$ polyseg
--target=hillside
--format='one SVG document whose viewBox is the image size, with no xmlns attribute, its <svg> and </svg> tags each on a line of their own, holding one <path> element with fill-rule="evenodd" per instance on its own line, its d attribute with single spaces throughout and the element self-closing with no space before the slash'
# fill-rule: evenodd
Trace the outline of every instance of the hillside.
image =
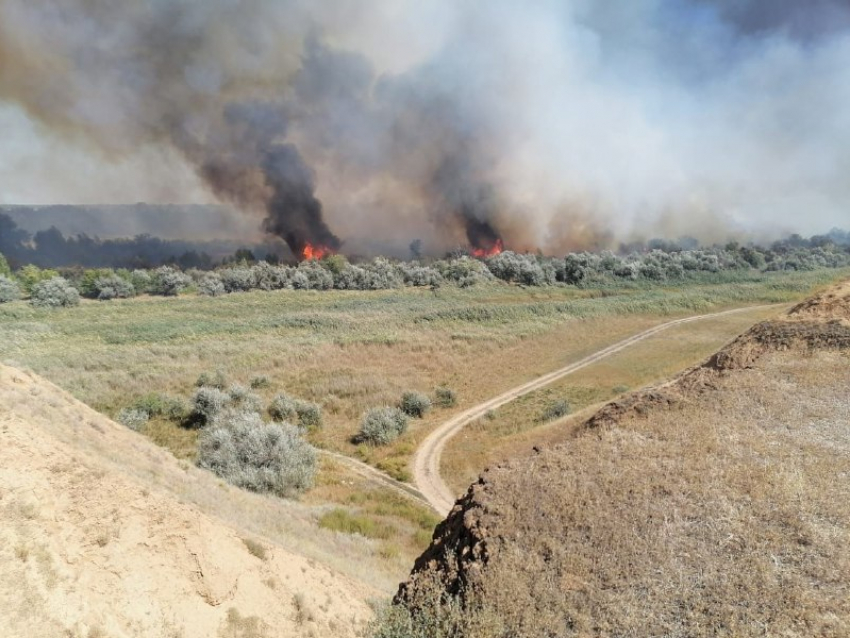
<svg viewBox="0 0 850 638">
<path fill-rule="evenodd" d="M 244 528 L 258 528 L 250 516 L 278 517 L 272 524 L 295 535 L 309 536 L 309 522 L 298 506 L 241 492 L 172 457 L 142 437 L 106 419 L 52 385 L 31 374 L 0 365 L 0 615 L 3 637 L 200 637 L 352 636 L 372 614 L 365 601 L 378 592 L 308 557 L 317 551 L 306 546 L 303 555 Z M 316 534 L 317 542 L 331 548 L 333 539 Z M 230 507 L 233 520 L 223 521 L 215 512 L 225 515 Z M 353 544 L 349 549 L 353 555 L 361 550 Z"/>
<path fill-rule="evenodd" d="M 435 614 L 453 627 L 446 636 L 850 636 L 850 378 L 850 285 L 843 285 L 799 305 L 781 318 L 759 324 L 700 366 L 663 385 L 621 398 L 580 425 L 569 442 L 487 470 L 456 505 L 396 596 L 428 626 Z M 464 606 L 463 613 L 445 602 L 445 595 Z"/>
</svg>

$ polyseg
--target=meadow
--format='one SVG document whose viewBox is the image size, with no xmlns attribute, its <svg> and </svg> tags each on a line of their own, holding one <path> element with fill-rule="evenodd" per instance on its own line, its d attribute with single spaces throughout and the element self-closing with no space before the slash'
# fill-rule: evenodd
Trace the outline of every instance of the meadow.
<svg viewBox="0 0 850 638">
<path fill-rule="evenodd" d="M 724 272 L 703 283 L 626 286 L 593 290 L 564 286 L 526 287 L 497 282 L 464 288 L 447 285 L 435 290 L 412 288 L 372 291 L 255 291 L 218 296 L 141 297 L 103 302 L 84 300 L 79 306 L 60 309 L 35 308 L 23 301 L 0 304 L 0 361 L 35 371 L 109 417 L 151 393 L 189 399 L 201 374 L 220 372 L 230 382 L 246 386 L 263 377 L 255 392 L 267 402 L 279 391 L 320 404 L 324 423 L 308 435 L 314 445 L 358 458 L 402 480 L 409 479 L 409 462 L 417 444 L 434 426 L 463 409 L 588 354 L 626 336 L 674 318 L 748 305 L 793 302 L 849 274 L 846 269 L 799 272 Z M 575 411 L 616 395 L 615 388 L 633 388 L 696 362 L 760 317 L 758 313 L 715 324 L 710 338 L 683 327 L 679 341 L 658 337 L 664 348 L 644 345 L 636 364 L 611 362 L 501 409 L 491 422 L 471 431 L 475 441 L 459 437 L 446 456 L 443 474 L 459 489 L 495 455 L 511 454 L 513 436 L 531 437 L 535 431 L 552 427 L 536 419 L 546 402 L 563 396 Z M 399 501 L 385 490 L 367 489 L 331 460 L 323 458 L 316 486 L 301 499 L 327 509 L 319 525 L 377 539 L 388 562 L 401 573 L 408 560 L 425 546 L 435 519 L 424 507 Z M 440 386 L 457 392 L 458 403 L 450 408 L 435 407 L 421 419 L 413 419 L 407 432 L 389 445 L 377 448 L 354 442 L 362 413 L 370 407 L 396 404 L 405 390 L 432 394 Z M 198 430 L 156 417 L 140 431 L 181 459 L 194 460 Z"/>
</svg>

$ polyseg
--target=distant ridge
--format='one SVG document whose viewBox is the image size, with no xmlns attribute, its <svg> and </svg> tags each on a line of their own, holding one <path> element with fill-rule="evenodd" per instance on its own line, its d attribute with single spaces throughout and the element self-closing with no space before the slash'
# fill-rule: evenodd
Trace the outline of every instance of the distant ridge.
<svg viewBox="0 0 850 638">
<path fill-rule="evenodd" d="M 256 238 L 260 237 L 258 218 L 240 214 L 229 207 L 217 205 L 170 204 L 162 205 L 139 203 L 123 205 L 12 205 L 0 206 L 0 213 L 9 215 L 19 227 L 31 233 L 55 227 L 65 235 L 85 234 L 103 239 L 130 237 L 141 234 L 149 234 L 165 239 L 185 239 Z"/>
</svg>

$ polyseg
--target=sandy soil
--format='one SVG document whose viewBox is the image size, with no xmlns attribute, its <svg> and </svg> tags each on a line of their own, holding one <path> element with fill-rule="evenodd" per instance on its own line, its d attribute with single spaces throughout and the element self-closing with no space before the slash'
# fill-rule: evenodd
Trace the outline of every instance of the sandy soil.
<svg viewBox="0 0 850 638">
<path fill-rule="evenodd" d="M 353 636 L 372 615 L 366 602 L 376 591 L 326 567 L 211 516 L 145 478 L 137 463 L 147 464 L 146 472 L 172 478 L 189 473 L 193 482 L 209 481 L 208 490 L 228 491 L 213 477 L 182 466 L 142 437 L 102 417 L 51 384 L 31 374 L 0 365 L 0 623 L 3 637 L 112 636 L 190 637 L 239 636 Z"/>
</svg>

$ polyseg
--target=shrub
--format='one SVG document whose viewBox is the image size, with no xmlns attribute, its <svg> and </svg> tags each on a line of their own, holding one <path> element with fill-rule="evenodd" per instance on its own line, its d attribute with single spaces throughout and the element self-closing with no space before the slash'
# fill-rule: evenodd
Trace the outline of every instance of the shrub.
<svg viewBox="0 0 850 638">
<path fill-rule="evenodd" d="M 232 401 L 231 397 L 220 389 L 213 387 L 204 386 L 197 389 L 192 398 L 192 415 L 195 420 L 203 424 L 211 424 L 216 418 L 225 408 L 229 407 Z"/>
<path fill-rule="evenodd" d="M 510 251 L 505 251 L 488 259 L 487 266 L 493 275 L 502 280 L 520 283 L 531 286 L 540 286 L 550 283 L 554 283 L 554 269 L 551 269 L 551 277 L 549 277 L 535 257 L 527 255 L 518 254 Z"/>
<path fill-rule="evenodd" d="M 334 284 L 333 276 L 330 271 L 321 266 L 316 260 L 307 260 L 301 262 L 298 266 L 296 271 L 293 275 L 293 287 L 305 289 L 322 290 L 332 289 Z M 302 274 L 306 280 L 306 286 L 303 278 L 298 278 L 299 285 L 295 286 L 295 277 Z"/>
<path fill-rule="evenodd" d="M 244 292 L 249 291 L 255 287 L 255 281 L 252 269 L 239 266 L 220 270 L 218 274 L 226 292 L 230 293 L 237 292 Z"/>
<path fill-rule="evenodd" d="M 129 281 L 133 286 L 137 293 L 142 293 L 149 292 L 153 279 L 148 271 L 137 269 L 130 273 Z"/>
<path fill-rule="evenodd" d="M 233 384 L 228 388 L 227 392 L 233 401 L 238 402 L 242 401 L 249 393 L 247 388 L 239 384 Z"/>
<path fill-rule="evenodd" d="M 438 387 L 435 392 L 436 400 L 436 404 L 444 408 L 449 408 L 455 406 L 457 402 L 457 395 L 455 391 L 451 389 L 443 387 Z"/>
<path fill-rule="evenodd" d="M 162 266 L 154 271 L 154 275 L 150 285 L 149 291 L 155 294 L 166 296 L 176 296 L 191 284 L 191 278 L 187 275 L 175 269 L 168 266 Z"/>
<path fill-rule="evenodd" d="M 94 283 L 99 279 L 114 275 L 114 271 L 108 268 L 99 268 L 97 269 L 86 269 L 76 281 L 76 285 L 81 295 L 88 298 L 97 298 L 99 292 Z"/>
<path fill-rule="evenodd" d="M 400 267 L 404 279 L 404 283 L 408 285 L 418 287 L 437 286 L 442 282 L 443 278 L 439 271 L 432 268 L 420 265 L 415 262 L 411 264 L 401 264 Z"/>
<path fill-rule="evenodd" d="M 139 431 L 148 421 L 150 417 L 148 413 L 142 410 L 131 408 L 125 408 L 120 411 L 116 417 L 116 421 L 134 431 Z"/>
<path fill-rule="evenodd" d="M 262 411 L 263 407 L 262 398 L 256 394 L 251 392 L 246 387 L 236 384 L 234 384 L 229 387 L 227 392 L 233 403 L 243 410 L 258 412 Z"/>
<path fill-rule="evenodd" d="M 131 409 L 142 411 L 146 413 L 151 417 L 163 417 L 169 420 L 178 422 L 183 420 L 190 414 L 190 409 L 186 401 L 182 398 L 156 393 L 150 393 L 139 398 L 130 405 Z"/>
<path fill-rule="evenodd" d="M 35 286 L 40 283 L 60 276 L 57 271 L 50 269 L 43 270 L 34 265 L 27 265 L 17 271 L 16 276 L 21 286 L 27 294 L 31 294 Z"/>
<path fill-rule="evenodd" d="M 307 401 L 291 397 L 282 393 L 275 396 L 270 405 L 268 411 L 271 417 L 276 421 L 288 421 L 292 422 L 297 421 L 300 426 L 307 428 L 320 426 L 322 422 L 321 408 L 317 404 Z"/>
<path fill-rule="evenodd" d="M 335 288 L 343 290 L 362 290 L 368 288 L 369 274 L 364 268 L 346 263 L 340 272 L 334 274 L 334 284 Z"/>
<path fill-rule="evenodd" d="M 135 290 L 132 284 L 126 280 L 113 273 L 104 277 L 97 278 L 93 284 L 95 295 L 99 300 L 109 300 L 117 298 L 129 298 L 135 296 Z"/>
<path fill-rule="evenodd" d="M 369 277 L 369 288 L 374 290 L 396 288 L 403 286 L 403 278 L 401 272 L 388 259 L 381 257 L 376 257 L 368 267 Z"/>
<path fill-rule="evenodd" d="M 218 370 L 214 373 L 205 372 L 201 373 L 195 383 L 195 387 L 202 387 L 206 386 L 216 388 L 222 391 L 227 385 L 227 378 L 221 370 Z"/>
<path fill-rule="evenodd" d="M 278 394 L 273 399 L 268 408 L 269 415 L 276 421 L 291 421 L 297 419 L 297 414 L 295 407 L 294 399 L 285 394 Z"/>
<path fill-rule="evenodd" d="M 321 265 L 334 276 L 340 274 L 349 264 L 348 260 L 344 255 L 338 254 L 332 254 L 324 257 L 321 261 Z"/>
<path fill-rule="evenodd" d="M 0 276 L 8 278 L 12 275 L 11 269 L 4 255 L 0 252 Z"/>
<path fill-rule="evenodd" d="M 227 422 L 205 429 L 199 437 L 198 446 L 198 465 L 213 472 L 233 485 L 256 492 L 269 492 L 284 497 L 297 495 L 312 486 L 316 470 L 316 452 L 303 438 L 297 427 L 288 424 L 264 423 L 257 413 L 241 413 Z"/>
<path fill-rule="evenodd" d="M 309 277 L 303 272 L 297 269 L 292 275 L 290 282 L 293 288 L 297 290 L 309 290 L 311 287 L 311 283 Z"/>
<path fill-rule="evenodd" d="M 290 267 L 272 265 L 265 261 L 261 261 L 254 265 L 251 270 L 254 286 L 259 289 L 267 291 L 283 289 L 288 287 L 290 283 Z"/>
<path fill-rule="evenodd" d="M 434 266 L 446 280 L 454 282 L 460 287 L 467 287 L 488 281 L 493 279 L 493 275 L 483 262 L 464 256 L 460 258 L 436 262 Z"/>
<path fill-rule="evenodd" d="M 395 407 L 384 406 L 370 409 L 363 417 L 358 440 L 375 446 L 388 444 L 394 440 L 406 430 L 408 422 L 408 417 L 403 411 Z"/>
<path fill-rule="evenodd" d="M 543 421 L 547 421 L 559 418 L 568 415 L 572 411 L 569 403 L 565 400 L 556 400 L 558 401 L 553 401 L 548 404 L 541 415 L 540 420 Z"/>
<path fill-rule="evenodd" d="M 31 293 L 31 305 L 38 307 L 66 307 L 78 305 L 80 300 L 79 292 L 63 278 L 57 276 L 45 281 L 35 284 Z"/>
<path fill-rule="evenodd" d="M 250 387 L 253 389 L 259 389 L 268 388 L 271 384 L 270 379 L 264 375 L 260 375 L 253 378 L 250 382 Z"/>
<path fill-rule="evenodd" d="M 0 303 L 4 303 L 16 300 L 20 298 L 20 288 L 16 282 L 4 275 L 0 275 Z"/>
<path fill-rule="evenodd" d="M 413 391 L 403 393 L 399 406 L 403 412 L 410 416 L 418 418 L 423 418 L 426 413 L 431 409 L 431 399 L 425 394 Z"/>
<path fill-rule="evenodd" d="M 197 284 L 199 294 L 209 296 L 219 296 L 225 293 L 225 288 L 221 279 L 216 273 L 206 273 L 200 277 Z"/>
<path fill-rule="evenodd" d="M 299 425 L 308 428 L 321 426 L 322 422 L 322 415 L 320 406 L 315 403 L 303 400 L 296 400 L 296 411 L 298 415 Z"/>
</svg>

